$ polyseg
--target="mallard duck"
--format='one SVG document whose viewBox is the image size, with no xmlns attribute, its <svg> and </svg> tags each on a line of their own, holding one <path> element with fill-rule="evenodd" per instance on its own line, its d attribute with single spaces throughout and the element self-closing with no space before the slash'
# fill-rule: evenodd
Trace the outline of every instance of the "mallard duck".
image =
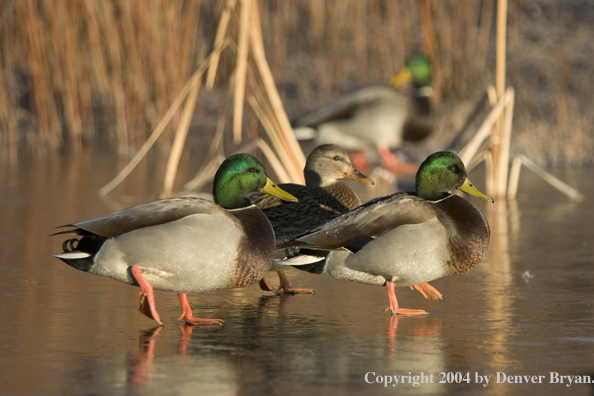
<svg viewBox="0 0 594 396">
<path fill-rule="evenodd" d="M 249 195 L 259 191 L 291 201 L 297 201 L 293 196 L 283 191 L 270 180 L 262 163 L 250 154 L 238 154 L 229 157 L 222 163 L 215 176 L 213 189 L 214 201 L 190 197 L 165 199 L 125 209 L 90 220 L 63 226 L 75 228 L 58 234 L 73 234 L 80 237 L 66 240 L 63 244 L 63 253 L 54 255 L 76 269 L 112 278 L 141 288 L 140 312 L 162 324 L 155 306 L 153 289 L 177 292 L 182 306 L 181 318 L 188 324 L 222 324 L 222 319 L 202 319 L 193 317 L 186 293 L 245 287 L 255 284 L 262 279 L 272 264 L 275 241 L 272 226 L 262 211 L 250 202 Z"/>
<path fill-rule="evenodd" d="M 416 193 L 398 193 L 375 199 L 346 214 L 341 215 L 319 227 L 292 240 L 279 243 L 276 248 L 297 247 L 331 251 L 324 262 L 296 267 L 314 273 L 320 273 L 363 283 L 386 286 L 389 299 L 389 310 L 394 314 L 427 314 L 424 310 L 403 309 L 399 307 L 393 286 L 407 286 L 420 284 L 449 275 L 464 273 L 476 266 L 483 258 L 488 248 L 490 232 L 487 221 L 480 211 L 468 201 L 448 192 L 457 189 L 476 197 L 493 202 L 492 198 L 482 193 L 468 180 L 463 162 L 455 153 L 439 152 L 431 155 L 422 163 L 416 175 Z"/>
<path fill-rule="evenodd" d="M 280 188 L 296 197 L 299 201 L 295 203 L 290 203 L 269 195 L 259 194 L 252 196 L 252 200 L 265 214 L 270 221 L 274 229 L 276 240 L 282 240 L 298 236 L 308 230 L 312 229 L 337 216 L 361 205 L 361 201 L 352 188 L 337 179 L 346 178 L 373 185 L 373 181 L 356 170 L 351 163 L 347 151 L 334 143 L 316 147 L 308 156 L 304 170 L 305 186 L 288 183 L 279 185 Z M 266 276 L 260 283 L 262 290 L 278 293 L 313 293 L 313 289 L 300 289 L 291 287 L 282 267 L 275 266 L 271 271 L 277 271 L 281 282 L 280 290 L 274 289 Z"/>
<path fill-rule="evenodd" d="M 431 69 L 428 59 L 421 55 L 413 55 L 407 59 L 406 65 L 397 76 L 390 81 L 390 86 L 370 86 L 353 92 L 294 121 L 294 131 L 298 140 L 313 139 L 316 144 L 333 143 L 339 144 L 349 150 L 359 151 L 364 148 L 377 150 L 388 169 L 394 173 L 415 171 L 417 166 L 399 164 L 391 150 L 399 148 L 404 141 L 416 141 L 424 139 L 432 132 L 433 126 L 432 108 L 429 96 L 431 92 Z M 354 161 L 358 168 L 365 170 L 364 157 L 360 153 L 355 156 Z"/>
</svg>

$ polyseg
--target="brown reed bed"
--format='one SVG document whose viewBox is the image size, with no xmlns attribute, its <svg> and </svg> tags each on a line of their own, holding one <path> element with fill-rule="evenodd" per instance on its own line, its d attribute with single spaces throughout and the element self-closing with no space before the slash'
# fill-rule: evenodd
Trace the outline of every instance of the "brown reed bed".
<svg viewBox="0 0 594 396">
<path fill-rule="evenodd" d="M 78 152 L 96 139 L 106 139 L 122 153 L 134 154 L 155 130 L 203 59 L 213 49 L 222 12 L 229 1 L 129 2 L 78 0 L 11 0 L 0 2 L 0 142 L 4 152 L 14 152 L 14 147 L 22 141 L 49 149 L 69 148 Z M 385 83 L 403 64 L 407 53 L 423 52 L 430 56 L 435 69 L 434 83 L 438 102 L 438 131 L 420 150 L 443 149 L 456 135 L 491 83 L 495 82 L 495 27 L 496 1 L 390 0 L 369 0 L 313 1 L 305 0 L 269 1 L 258 1 L 264 48 L 271 73 L 289 118 L 295 117 L 363 85 Z M 593 67 L 586 54 L 592 53 L 592 10 L 587 0 L 566 3 L 542 0 L 536 10 L 531 2 L 516 1 L 508 3 L 507 84 L 516 88 L 514 131 L 511 151 L 519 150 L 538 163 L 579 165 L 592 162 L 594 147 L 592 113 L 587 108 L 594 94 L 589 77 Z M 251 141 L 265 135 L 256 114 L 272 104 L 265 101 L 262 85 L 249 82 L 258 66 L 239 52 L 246 51 L 242 7 L 229 7 L 227 36 L 231 41 L 196 99 L 194 117 L 190 123 L 181 106 L 174 111 L 158 143 L 168 149 L 172 145 L 180 123 L 187 125 L 194 142 L 208 146 L 221 117 L 230 119 L 222 129 L 235 132 L 235 142 L 241 135 Z M 222 142 L 230 152 L 237 148 L 233 141 Z M 269 121 L 272 130 L 285 121 Z"/>
</svg>

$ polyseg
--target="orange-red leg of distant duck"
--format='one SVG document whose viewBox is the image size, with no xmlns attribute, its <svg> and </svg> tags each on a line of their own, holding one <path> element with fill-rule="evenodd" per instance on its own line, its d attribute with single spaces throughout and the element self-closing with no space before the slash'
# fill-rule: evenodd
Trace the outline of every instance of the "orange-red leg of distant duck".
<svg viewBox="0 0 594 396">
<path fill-rule="evenodd" d="M 132 275 L 138 283 L 141 289 L 139 293 L 141 295 L 139 309 L 143 314 L 150 318 L 154 320 L 161 325 L 163 324 L 157 311 L 155 305 L 155 301 L 153 288 L 145 278 L 141 275 L 141 271 L 140 267 L 136 266 L 131 266 L 130 269 Z"/>
<path fill-rule="evenodd" d="M 353 152 L 350 157 L 351 157 L 351 161 L 355 168 L 360 172 L 364 174 L 366 173 L 369 167 L 369 163 L 368 162 L 365 158 L 364 152 L 365 151 L 361 150 L 359 151 Z"/>
<path fill-rule="evenodd" d="M 205 319 L 197 318 L 193 317 L 192 312 L 186 293 L 178 293 L 179 300 L 182 306 L 182 314 L 179 318 L 180 320 L 184 320 L 186 324 L 191 325 L 222 325 L 224 321 L 221 319 Z"/>
<path fill-rule="evenodd" d="M 284 293 L 293 294 L 314 294 L 314 290 L 313 289 L 305 288 L 296 288 L 290 287 L 289 280 L 288 280 L 284 271 L 278 271 L 278 275 L 281 283 L 280 286 Z"/>
<path fill-rule="evenodd" d="M 418 166 L 414 164 L 408 163 L 400 163 L 396 158 L 392 152 L 387 148 L 379 148 L 378 151 L 384 163 L 389 171 L 395 175 L 399 174 L 416 173 Z"/>
<path fill-rule="evenodd" d="M 424 315 L 428 313 L 423 310 L 407 309 L 399 308 L 397 300 L 394 289 L 394 283 L 390 281 L 386 281 L 386 286 L 388 294 L 389 301 L 390 303 L 389 307 L 384 310 L 386 311 L 391 310 L 392 314 L 413 315 Z"/>
<path fill-rule="evenodd" d="M 443 300 L 443 297 L 441 293 L 427 282 L 421 284 L 410 286 L 411 290 L 416 290 L 420 292 L 426 299 L 435 300 Z"/>
<path fill-rule="evenodd" d="M 269 279 L 268 275 L 263 276 L 265 277 L 259 282 L 260 289 L 264 291 L 269 291 L 279 295 L 282 294 L 282 291 L 272 286 Z"/>
</svg>

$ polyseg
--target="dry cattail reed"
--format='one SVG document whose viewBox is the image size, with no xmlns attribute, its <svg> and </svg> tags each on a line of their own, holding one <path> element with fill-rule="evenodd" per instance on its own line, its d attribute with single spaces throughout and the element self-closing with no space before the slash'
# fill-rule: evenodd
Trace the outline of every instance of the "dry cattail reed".
<svg viewBox="0 0 594 396">
<path fill-rule="evenodd" d="M 443 98 L 438 111 L 438 127 L 431 147 L 444 147 L 452 126 L 465 116 L 457 105 L 478 100 L 488 83 L 496 82 L 499 97 L 508 85 L 516 86 L 515 111 L 523 116 L 517 117 L 515 146 L 541 164 L 545 162 L 575 164 L 592 162 L 594 147 L 590 125 L 594 124 L 586 106 L 592 95 L 586 51 L 574 51 L 571 46 L 589 49 L 592 29 L 588 24 L 572 25 L 565 36 L 557 36 L 546 26 L 557 22 L 546 15 L 532 16 L 522 4 L 509 3 L 507 23 L 499 21 L 498 30 L 506 29 L 508 47 L 504 48 L 507 84 L 497 77 L 495 51 L 497 44 L 494 12 L 506 5 L 499 0 L 474 1 L 408 0 L 283 1 L 251 0 L 252 8 L 261 7 L 262 50 L 267 66 L 262 69 L 255 60 L 250 27 L 241 24 L 243 0 L 126 2 L 106 1 L 26 0 L 0 2 L 0 142 L 5 148 L 25 140 L 39 147 L 83 149 L 96 137 L 105 137 L 126 156 L 139 150 L 167 113 L 169 120 L 159 141 L 162 149 L 169 149 L 182 118 L 181 108 L 168 115 L 168 110 L 196 68 L 200 51 L 218 53 L 224 39 L 232 38 L 234 45 L 208 71 L 206 87 L 216 97 L 230 98 L 221 91 L 236 90 L 234 128 L 238 140 L 240 128 L 250 127 L 242 137 L 257 138 L 258 125 L 251 104 L 257 102 L 263 112 L 286 113 L 295 118 L 341 95 L 368 84 L 382 84 L 403 65 L 406 55 L 424 51 L 433 62 L 435 93 Z M 204 104 L 205 93 L 197 99 L 197 110 L 206 117 L 195 117 L 187 134 L 198 133 L 211 143 L 204 130 L 214 129 L 220 109 L 228 106 L 210 99 Z M 268 126 L 283 131 L 277 138 L 288 152 L 299 148 L 284 135 L 291 134 L 287 115 L 266 116 Z M 283 156 L 273 147 L 290 168 L 298 168 L 300 154 Z M 251 67 L 255 81 L 241 83 L 242 74 Z M 238 63 L 242 64 L 235 73 L 236 83 L 229 89 L 229 76 Z M 554 2 L 545 0 L 550 11 L 563 7 Z M 256 84 L 265 87 L 263 97 L 256 93 Z M 562 17 L 580 21 L 578 13 Z M 509 159 L 492 159 L 502 167 Z M 246 40 L 244 32 L 249 31 L 248 45 L 238 45 Z M 553 88 L 543 94 L 542 84 Z M 568 144 L 554 144 L 555 139 L 561 139 Z"/>
</svg>

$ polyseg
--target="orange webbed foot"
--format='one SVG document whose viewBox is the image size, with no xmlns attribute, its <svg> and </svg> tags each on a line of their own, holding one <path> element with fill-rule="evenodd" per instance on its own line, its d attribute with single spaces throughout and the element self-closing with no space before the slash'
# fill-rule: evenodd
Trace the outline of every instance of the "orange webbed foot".
<svg viewBox="0 0 594 396">
<path fill-rule="evenodd" d="M 136 266 L 131 266 L 130 271 L 132 275 L 141 287 L 139 309 L 141 313 L 154 320 L 161 325 L 163 324 L 158 313 L 156 309 L 155 304 L 154 292 L 152 287 L 141 274 L 141 268 Z"/>
<path fill-rule="evenodd" d="M 207 319 L 197 318 L 193 317 L 192 311 L 189 302 L 185 293 L 178 293 L 179 300 L 182 306 L 182 314 L 179 318 L 180 320 L 184 320 L 185 324 L 193 326 L 200 325 L 212 325 L 221 326 L 225 321 L 221 319 Z"/>
<path fill-rule="evenodd" d="M 425 315 L 429 312 L 422 310 L 408 309 L 400 308 L 398 304 L 394 289 L 394 283 L 391 281 L 386 281 L 385 285 L 388 293 L 389 301 L 390 305 L 383 312 L 391 311 L 392 315 L 398 314 L 401 315 Z"/>
<path fill-rule="evenodd" d="M 283 287 L 282 289 L 284 294 L 315 294 L 315 290 L 310 288 L 299 288 L 287 287 Z"/>
<path fill-rule="evenodd" d="M 391 311 L 392 315 L 426 315 L 429 313 L 428 312 L 424 310 L 410 309 L 401 308 L 397 307 L 395 308 L 391 307 L 387 307 L 384 311 L 384 312 Z"/>
<path fill-rule="evenodd" d="M 280 295 L 284 292 L 283 291 L 272 286 L 269 279 L 268 275 L 263 276 L 265 277 L 259 282 L 260 290 L 273 292 L 275 294 Z"/>
<path fill-rule="evenodd" d="M 425 282 L 421 284 L 410 286 L 411 290 L 416 290 L 420 292 L 426 299 L 433 300 L 443 300 L 443 295 L 436 289 L 431 285 L 430 284 Z"/>
<path fill-rule="evenodd" d="M 294 288 L 290 286 L 289 281 L 284 271 L 278 271 L 279 278 L 281 283 L 280 288 L 281 289 L 283 293 L 290 294 L 313 294 L 315 293 L 314 289 L 306 288 Z"/>
<path fill-rule="evenodd" d="M 184 320 L 185 324 L 193 326 L 202 325 L 214 325 L 219 326 L 223 325 L 224 321 L 225 320 L 219 319 L 210 319 L 196 318 L 191 315 L 186 317 L 183 313 L 179 318 L 180 320 Z"/>
</svg>

